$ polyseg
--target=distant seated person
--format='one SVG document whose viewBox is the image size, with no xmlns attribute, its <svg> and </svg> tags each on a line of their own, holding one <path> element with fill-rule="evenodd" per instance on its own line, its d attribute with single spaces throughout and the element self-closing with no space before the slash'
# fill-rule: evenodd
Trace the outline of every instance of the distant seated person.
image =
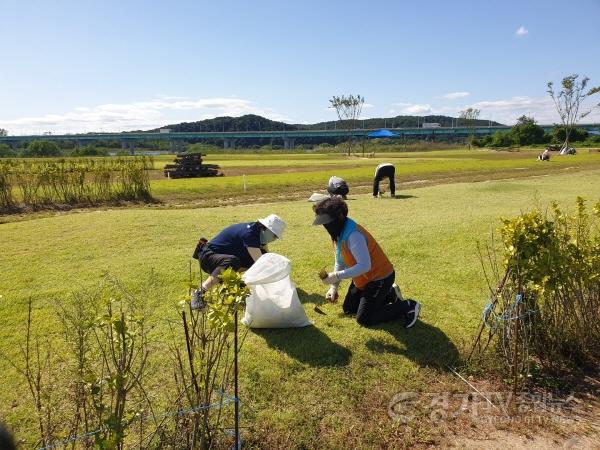
<svg viewBox="0 0 600 450">
<path fill-rule="evenodd" d="M 389 186 L 391 197 L 395 197 L 395 166 L 390 163 L 382 163 L 377 166 L 375 172 L 373 184 L 373 197 L 377 198 L 380 193 L 380 182 L 385 178 L 389 178 Z"/>
<path fill-rule="evenodd" d="M 576 154 L 576 150 L 574 148 L 565 146 L 565 147 L 562 148 L 559 153 L 561 155 L 574 155 Z"/>
<path fill-rule="evenodd" d="M 349 192 L 349 188 L 345 180 L 341 178 L 336 176 L 332 176 L 329 180 L 327 190 L 331 196 L 338 195 L 345 199 L 346 199 Z"/>
<path fill-rule="evenodd" d="M 230 267 L 237 271 L 244 271 L 253 265 L 264 253 L 268 252 L 268 244 L 282 237 L 286 224 L 280 217 L 274 214 L 270 215 L 255 222 L 233 224 L 222 230 L 219 234 L 209 241 L 201 237 L 196 247 L 193 257 L 199 260 L 200 268 L 209 275 L 199 288 L 192 292 L 191 309 L 202 309 L 205 305 L 203 298 L 206 291 L 219 282 L 218 277 L 221 272 Z"/>
<path fill-rule="evenodd" d="M 543 161 L 550 161 L 550 152 L 548 148 L 546 148 L 543 153 L 542 153 L 538 156 L 538 160 Z"/>
</svg>

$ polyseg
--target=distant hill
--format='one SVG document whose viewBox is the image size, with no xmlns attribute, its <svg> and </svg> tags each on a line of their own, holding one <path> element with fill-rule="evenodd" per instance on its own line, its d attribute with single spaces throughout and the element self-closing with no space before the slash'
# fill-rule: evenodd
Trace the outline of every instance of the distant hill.
<svg viewBox="0 0 600 450">
<path fill-rule="evenodd" d="M 295 130 L 314 129 L 351 128 L 350 123 L 346 122 L 333 121 L 321 122 L 313 124 L 287 124 L 282 122 L 270 120 L 260 116 L 251 114 L 238 117 L 231 117 L 227 116 L 193 122 L 185 122 L 177 124 L 167 125 L 160 128 L 168 128 L 175 132 L 197 132 L 240 131 L 272 131 Z M 450 116 L 428 115 L 430 116 L 399 116 L 387 118 L 374 118 L 356 121 L 356 128 L 384 128 L 417 127 L 424 123 L 438 123 L 444 127 L 462 125 L 461 120 Z M 478 120 L 474 123 L 482 126 L 493 125 L 503 125 L 497 122 L 485 120 Z M 159 131 L 157 129 L 147 131 Z"/>
<path fill-rule="evenodd" d="M 205 132 L 250 131 L 297 130 L 298 126 L 270 120 L 260 116 L 251 114 L 238 117 L 231 117 L 227 116 L 193 122 L 185 122 L 177 124 L 167 125 L 160 128 L 167 128 L 174 132 Z M 148 131 L 159 131 L 157 129 Z"/>
<path fill-rule="evenodd" d="M 376 128 L 395 128 L 418 127 L 425 123 L 438 123 L 443 127 L 459 126 L 465 124 L 463 120 L 448 116 L 439 115 L 417 116 L 404 116 L 403 115 L 387 118 L 374 118 L 362 120 L 357 120 L 356 127 L 369 129 Z M 322 122 L 307 126 L 310 128 L 325 128 L 329 129 L 339 125 L 339 121 L 329 121 L 327 122 Z M 484 120 L 475 120 L 473 124 L 482 126 L 495 125 L 499 126 L 503 124 L 494 121 Z M 303 125 L 297 125 L 302 129 Z"/>
</svg>

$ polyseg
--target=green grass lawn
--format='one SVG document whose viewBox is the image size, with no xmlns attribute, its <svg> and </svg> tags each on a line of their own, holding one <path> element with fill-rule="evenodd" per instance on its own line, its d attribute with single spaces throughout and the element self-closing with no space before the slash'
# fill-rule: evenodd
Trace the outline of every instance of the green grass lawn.
<svg viewBox="0 0 600 450">
<path fill-rule="evenodd" d="M 581 153 L 575 156 L 563 157 L 555 156 L 549 164 L 534 160 L 539 150 L 524 150 L 520 152 L 501 152 L 486 150 L 447 150 L 442 151 L 379 154 L 374 158 L 362 158 L 312 154 L 306 155 L 230 155 L 225 159 L 212 159 L 210 154 L 206 162 L 220 164 L 226 176 L 221 178 L 204 178 L 171 180 L 159 177 L 152 180 L 151 187 L 153 195 L 165 204 L 207 206 L 275 199 L 282 196 L 289 198 L 299 198 L 309 191 L 323 190 L 332 174 L 340 176 L 361 192 L 366 192 L 369 188 L 376 165 L 385 161 L 395 163 L 398 183 L 466 181 L 494 178 L 513 178 L 587 168 L 600 168 L 600 153 Z"/>
<path fill-rule="evenodd" d="M 271 250 L 291 258 L 294 278 L 306 310 L 316 326 L 303 329 L 250 331 L 241 355 L 241 390 L 244 436 L 252 445 L 270 448 L 351 448 L 396 446 L 426 441 L 437 432 L 424 424 L 408 426 L 413 431 L 406 435 L 406 426 L 395 424 L 386 415 L 388 400 L 398 391 L 435 390 L 445 384 L 458 383 L 444 366 L 456 360 L 473 338 L 486 298 L 486 286 L 477 256 L 476 241 L 486 241 L 501 216 L 511 216 L 537 205 L 544 207 L 553 199 L 571 209 L 578 194 L 596 202 L 600 197 L 599 169 L 528 178 L 438 185 L 412 189 L 397 199 L 373 199 L 367 194 L 349 196 L 350 216 L 372 232 L 395 265 L 397 278 L 405 295 L 423 302 L 422 321 L 409 331 L 396 322 L 370 329 L 359 327 L 353 319 L 341 315 L 341 305 L 323 304 L 326 289 L 317 278 L 316 271 L 332 262 L 331 246 L 324 228 L 311 226 L 311 204 L 303 200 L 204 209 L 108 209 L 62 214 L 0 225 L 0 296 L 0 353 L 15 358 L 24 328 L 27 298 L 34 298 L 37 329 L 52 341 L 56 331 L 55 305 L 76 288 L 95 286 L 106 271 L 131 284 L 141 283 L 153 268 L 160 283 L 160 300 L 155 309 L 157 351 L 154 355 L 156 367 L 166 363 L 164 338 L 168 320 L 176 318 L 177 304 L 185 288 L 191 252 L 200 234 L 209 238 L 229 223 L 254 220 L 269 213 L 277 213 L 289 224 L 284 239 L 273 244 Z M 31 406 L 24 383 L 4 360 L 0 360 L 0 414 L 28 443 L 35 428 Z M 177 184 L 196 192 L 205 183 L 234 183 L 230 178 L 218 180 L 183 180 Z M 397 165 L 401 177 L 418 165 L 421 169 L 429 162 L 408 158 Z M 352 180 L 373 172 L 371 167 L 335 172 Z M 471 161 L 444 160 L 453 169 L 430 168 L 434 170 L 467 170 Z M 296 187 L 306 198 L 311 193 L 301 181 Z M 538 167 L 533 160 L 518 163 L 533 170 Z M 155 187 L 158 192 L 173 189 L 166 182 Z M 312 310 L 318 303 L 327 315 L 319 315 Z M 324 172 L 306 183 L 323 181 Z M 164 383 L 161 370 L 154 383 Z M 580 159 L 569 159 L 565 167 Z"/>
</svg>

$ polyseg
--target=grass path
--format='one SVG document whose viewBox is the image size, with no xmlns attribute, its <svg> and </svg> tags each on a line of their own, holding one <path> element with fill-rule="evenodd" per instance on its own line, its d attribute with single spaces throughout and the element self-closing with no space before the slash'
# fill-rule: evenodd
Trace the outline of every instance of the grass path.
<svg viewBox="0 0 600 450">
<path fill-rule="evenodd" d="M 0 268 L 0 318 L 0 352 L 14 358 L 22 335 L 27 297 L 35 300 L 39 331 L 51 337 L 55 326 L 53 305 L 75 288 L 95 285 L 105 270 L 130 283 L 140 283 L 152 267 L 160 280 L 162 300 L 155 311 L 159 325 L 157 337 L 165 330 L 164 320 L 175 317 L 177 301 L 184 290 L 181 280 L 186 278 L 190 254 L 199 235 L 210 237 L 228 223 L 253 220 L 269 213 L 277 213 L 289 223 L 285 237 L 271 248 L 293 260 L 293 275 L 305 307 L 315 326 L 304 329 L 250 331 L 242 353 L 242 388 L 245 434 L 250 443 L 269 447 L 340 448 L 401 445 L 408 435 L 387 417 L 386 407 L 394 393 L 411 390 L 431 390 L 455 381 L 443 364 L 455 360 L 471 339 L 487 296 L 475 246 L 477 240 L 486 240 L 501 216 L 512 216 L 535 205 L 545 206 L 554 199 L 571 208 L 578 194 L 596 202 L 600 197 L 599 169 L 534 178 L 439 185 L 412 189 L 401 199 L 373 199 L 368 195 L 352 195 L 349 201 L 350 215 L 374 234 L 395 265 L 397 278 L 407 296 L 419 299 L 424 305 L 422 321 L 413 329 L 405 330 L 397 323 L 369 329 L 359 327 L 354 320 L 340 315 L 340 305 L 321 305 L 327 315 L 316 315 L 311 305 L 322 302 L 325 289 L 315 274 L 321 267 L 331 263 L 332 255 L 324 229 L 311 226 L 311 204 L 301 201 L 200 209 L 114 209 L 80 212 L 0 225 Z M 34 425 L 24 385 L 6 362 L 0 359 L 0 413 L 23 438 Z M 424 442 L 437 431 L 424 423 L 410 434 L 411 442 Z M 154 357 L 165 359 L 159 352 Z"/>
</svg>

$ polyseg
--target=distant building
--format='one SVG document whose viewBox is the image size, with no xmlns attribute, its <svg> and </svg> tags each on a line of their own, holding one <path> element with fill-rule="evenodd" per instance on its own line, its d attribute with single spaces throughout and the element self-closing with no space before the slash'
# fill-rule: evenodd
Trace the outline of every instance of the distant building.
<svg viewBox="0 0 600 450">
<path fill-rule="evenodd" d="M 172 130 L 167 128 L 166 128 L 159 129 L 159 132 L 162 133 L 170 133 L 171 131 Z"/>
<path fill-rule="evenodd" d="M 426 122 L 422 124 L 422 128 L 441 128 L 441 124 L 439 123 L 426 123 Z"/>
</svg>

